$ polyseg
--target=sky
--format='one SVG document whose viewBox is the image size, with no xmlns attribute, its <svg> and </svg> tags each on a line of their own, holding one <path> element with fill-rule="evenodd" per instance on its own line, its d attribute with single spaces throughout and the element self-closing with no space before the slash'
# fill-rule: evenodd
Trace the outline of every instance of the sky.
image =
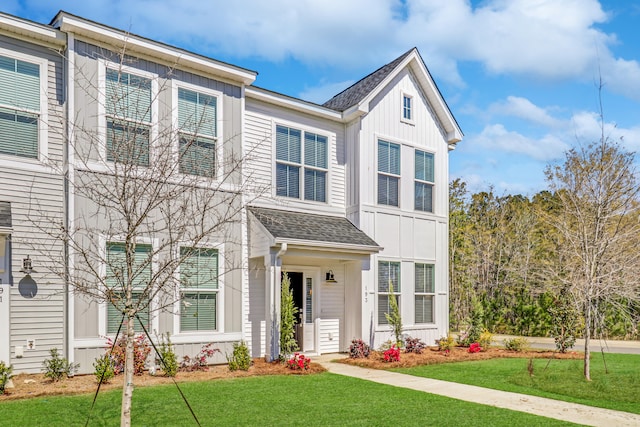
<svg viewBox="0 0 640 427">
<path fill-rule="evenodd" d="M 566 150 L 598 140 L 602 132 L 631 152 L 640 150 L 640 30 L 640 1 L 598 0 L 244 0 L 94 0 L 2 0 L 0 11 L 46 24 L 61 10 L 258 72 L 257 86 L 320 104 L 413 47 L 417 47 L 464 134 L 464 138 L 450 154 L 450 179 L 461 178 L 472 192 L 492 190 L 500 195 L 515 194 L 532 195 L 546 188 L 544 174 L 545 166 L 562 162 Z"/>
</svg>

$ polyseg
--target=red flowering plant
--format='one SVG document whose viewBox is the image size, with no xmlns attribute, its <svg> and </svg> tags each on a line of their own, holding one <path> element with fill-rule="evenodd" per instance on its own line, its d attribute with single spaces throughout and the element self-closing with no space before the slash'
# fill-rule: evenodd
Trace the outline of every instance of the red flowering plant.
<svg viewBox="0 0 640 427">
<path fill-rule="evenodd" d="M 471 353 L 476 353 L 482 351 L 482 349 L 479 343 L 475 342 L 469 345 L 468 352 Z"/>
<path fill-rule="evenodd" d="M 106 355 L 112 360 L 115 375 L 118 375 L 124 371 L 126 346 L 126 337 L 120 336 L 114 346 L 112 338 L 107 338 L 106 347 L 107 350 Z M 148 341 L 144 335 L 140 334 L 134 338 L 134 375 L 143 375 L 145 368 L 146 360 L 151 350 L 151 348 Z"/>
<path fill-rule="evenodd" d="M 383 353 L 385 362 L 398 362 L 400 359 L 400 349 L 394 345 L 392 347 L 387 350 Z"/>
<path fill-rule="evenodd" d="M 311 362 L 311 359 L 297 352 L 286 362 L 289 369 L 296 370 L 307 370 Z"/>
</svg>

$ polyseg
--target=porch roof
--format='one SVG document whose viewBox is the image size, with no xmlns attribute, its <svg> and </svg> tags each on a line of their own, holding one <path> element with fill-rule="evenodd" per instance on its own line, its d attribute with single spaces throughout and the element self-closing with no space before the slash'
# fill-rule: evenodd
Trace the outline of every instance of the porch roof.
<svg viewBox="0 0 640 427">
<path fill-rule="evenodd" d="M 359 247 L 365 249 L 369 252 L 379 252 L 382 248 L 365 233 L 344 217 L 286 211 L 277 209 L 257 207 L 249 207 L 248 209 L 276 241 L 285 242 L 305 242 L 310 245 L 317 244 L 325 247 L 329 244 L 338 247 Z"/>
</svg>

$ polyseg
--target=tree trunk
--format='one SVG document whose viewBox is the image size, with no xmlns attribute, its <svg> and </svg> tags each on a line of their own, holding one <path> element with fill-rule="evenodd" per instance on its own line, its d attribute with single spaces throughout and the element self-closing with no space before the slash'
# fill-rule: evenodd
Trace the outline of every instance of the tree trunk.
<svg viewBox="0 0 640 427">
<path fill-rule="evenodd" d="M 127 317 L 126 332 L 126 345 L 125 356 L 124 379 L 121 408 L 121 427 L 131 427 L 131 413 L 133 388 L 134 368 L 134 341 L 135 337 L 134 328 L 134 317 L 129 313 Z"/>
<path fill-rule="evenodd" d="M 591 381 L 590 372 L 590 346 L 591 330 L 592 318 L 591 305 L 591 301 L 587 301 L 585 321 L 584 342 L 585 340 L 584 349 L 584 376 L 587 381 Z"/>
</svg>

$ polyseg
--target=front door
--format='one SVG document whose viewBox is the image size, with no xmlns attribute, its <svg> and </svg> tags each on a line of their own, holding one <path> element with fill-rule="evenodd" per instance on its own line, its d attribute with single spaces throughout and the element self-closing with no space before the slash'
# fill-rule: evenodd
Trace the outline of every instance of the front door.
<svg viewBox="0 0 640 427">
<path fill-rule="evenodd" d="M 294 303 L 297 309 L 296 319 L 295 336 L 299 349 L 306 352 L 313 351 L 315 344 L 314 318 L 313 303 L 313 275 L 303 272 L 287 272 L 290 282 Z"/>
</svg>

